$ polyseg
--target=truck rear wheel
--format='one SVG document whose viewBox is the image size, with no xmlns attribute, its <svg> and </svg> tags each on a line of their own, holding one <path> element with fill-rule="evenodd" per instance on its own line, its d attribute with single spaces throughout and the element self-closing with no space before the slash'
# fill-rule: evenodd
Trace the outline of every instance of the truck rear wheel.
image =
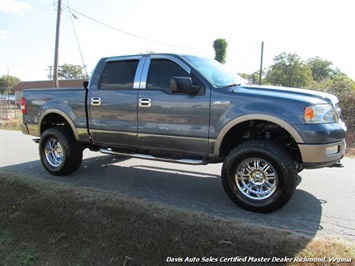
<svg viewBox="0 0 355 266">
<path fill-rule="evenodd" d="M 237 205 L 246 210 L 255 212 L 268 213 L 275 211 L 283 207 L 289 200 L 293 194 L 297 183 L 297 169 L 293 160 L 289 154 L 278 145 L 269 141 L 261 140 L 253 140 L 241 144 L 233 149 L 225 159 L 222 169 L 222 182 L 224 189 L 231 200 Z"/>
<path fill-rule="evenodd" d="M 68 175 L 75 171 L 80 167 L 82 160 L 82 148 L 76 141 L 74 136 L 70 129 L 66 128 L 51 128 L 46 130 L 42 135 L 39 146 L 39 150 L 41 161 L 45 169 L 50 173 L 57 176 Z"/>
</svg>

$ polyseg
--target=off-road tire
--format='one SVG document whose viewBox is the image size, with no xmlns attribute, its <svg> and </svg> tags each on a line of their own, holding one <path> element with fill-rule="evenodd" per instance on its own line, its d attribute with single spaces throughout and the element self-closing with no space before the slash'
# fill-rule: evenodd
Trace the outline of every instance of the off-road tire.
<svg viewBox="0 0 355 266">
<path fill-rule="evenodd" d="M 81 166 L 83 150 L 80 144 L 76 141 L 74 136 L 71 130 L 67 128 L 57 127 L 48 129 L 42 134 L 39 146 L 39 152 L 42 164 L 47 171 L 52 174 L 59 176 L 68 175 L 72 173 L 78 169 Z"/>
<path fill-rule="evenodd" d="M 224 161 L 221 174 L 223 187 L 230 199 L 237 205 L 245 210 L 262 213 L 269 213 L 280 209 L 289 201 L 295 190 L 297 185 L 297 175 L 298 171 L 295 163 L 290 155 L 280 146 L 272 142 L 264 140 L 252 140 L 241 144 L 234 148 L 227 156 Z"/>
</svg>

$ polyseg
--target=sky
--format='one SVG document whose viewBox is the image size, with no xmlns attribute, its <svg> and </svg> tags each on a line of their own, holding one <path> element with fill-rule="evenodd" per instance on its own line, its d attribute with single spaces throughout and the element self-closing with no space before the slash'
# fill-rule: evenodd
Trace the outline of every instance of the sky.
<svg viewBox="0 0 355 266">
<path fill-rule="evenodd" d="M 66 64 L 85 66 L 89 76 L 101 57 L 144 53 L 151 51 L 155 53 L 164 52 L 192 54 L 214 58 L 213 40 L 224 37 L 228 44 L 226 66 L 236 73 L 252 73 L 260 68 L 261 50 L 261 43 L 264 42 L 263 68 L 267 68 L 274 63 L 273 58 L 284 52 L 298 55 L 305 61 L 316 56 L 333 63 L 332 68 L 338 68 L 355 81 L 355 0 L 136 0 L 62 0 L 59 46 L 59 65 Z M 15 76 L 24 81 L 49 79 L 50 69 L 54 64 L 55 37 L 57 14 L 57 0 L 0 0 L 0 76 L 7 75 Z"/>
</svg>

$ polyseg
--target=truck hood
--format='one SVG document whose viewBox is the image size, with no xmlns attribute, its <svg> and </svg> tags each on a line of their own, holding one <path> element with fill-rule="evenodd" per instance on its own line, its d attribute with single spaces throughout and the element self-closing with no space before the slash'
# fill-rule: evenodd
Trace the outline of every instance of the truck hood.
<svg viewBox="0 0 355 266">
<path fill-rule="evenodd" d="M 260 96 L 280 98 L 291 99 L 302 101 L 313 104 L 325 102 L 330 103 L 334 106 L 338 103 L 338 99 L 335 95 L 323 92 L 316 91 L 296 88 L 283 87 L 271 86 L 263 86 L 247 85 L 243 85 L 239 87 L 233 87 L 233 92 L 239 92 L 243 91 L 243 93 L 259 95 Z"/>
</svg>

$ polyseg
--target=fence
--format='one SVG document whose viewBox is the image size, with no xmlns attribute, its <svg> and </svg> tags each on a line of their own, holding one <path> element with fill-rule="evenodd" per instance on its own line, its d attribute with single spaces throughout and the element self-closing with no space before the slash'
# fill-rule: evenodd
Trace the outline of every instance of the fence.
<svg viewBox="0 0 355 266">
<path fill-rule="evenodd" d="M 20 119 L 21 117 L 21 111 L 20 107 L 16 102 L 14 95 L 0 95 L 0 120 L 9 120 Z"/>
</svg>

